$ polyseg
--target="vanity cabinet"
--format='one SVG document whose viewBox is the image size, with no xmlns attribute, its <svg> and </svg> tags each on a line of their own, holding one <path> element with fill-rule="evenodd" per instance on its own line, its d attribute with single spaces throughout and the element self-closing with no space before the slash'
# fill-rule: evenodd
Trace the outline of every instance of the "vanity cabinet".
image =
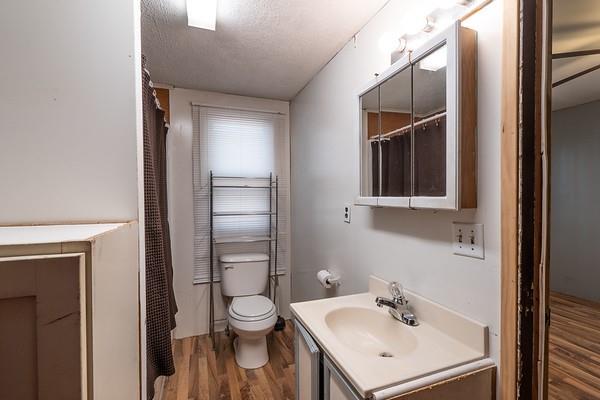
<svg viewBox="0 0 600 400">
<path fill-rule="evenodd" d="M 457 23 L 403 57 L 359 91 L 360 163 L 360 193 L 355 204 L 385 207 L 423 208 L 456 210 L 476 207 L 476 33 Z"/>
<path fill-rule="evenodd" d="M 346 380 L 341 372 L 337 369 L 329 358 L 325 356 L 323 360 L 323 383 L 324 387 L 323 391 L 325 400 L 362 400 L 362 397 L 355 393 L 354 389 L 352 387 Z"/>
<path fill-rule="evenodd" d="M 495 398 L 495 387 L 496 367 L 487 363 L 482 363 L 480 367 L 476 369 L 447 375 L 438 379 L 428 379 L 424 377 L 402 383 L 407 386 L 401 390 L 390 388 L 367 393 L 366 397 L 362 396 L 345 375 L 336 365 L 297 318 L 294 322 L 296 327 L 295 344 L 296 381 L 296 398 L 300 400 L 353 400 L 378 399 L 401 400 L 462 400 L 466 399 L 481 400 L 491 400 Z"/>
<path fill-rule="evenodd" d="M 311 336 L 299 322 L 295 319 L 295 356 L 296 378 L 296 399 L 316 400 L 320 400 L 322 397 L 321 376 L 322 372 L 322 354 L 317 344 Z"/>
</svg>

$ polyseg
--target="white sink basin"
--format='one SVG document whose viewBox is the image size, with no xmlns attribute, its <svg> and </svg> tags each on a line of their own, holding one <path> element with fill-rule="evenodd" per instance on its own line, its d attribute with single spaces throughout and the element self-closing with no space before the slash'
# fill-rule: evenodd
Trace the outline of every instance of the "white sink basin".
<svg viewBox="0 0 600 400">
<path fill-rule="evenodd" d="M 344 307 L 328 312 L 325 317 L 325 321 L 338 340 L 351 350 L 359 352 L 367 356 L 389 358 L 401 356 L 405 356 L 414 351 L 417 346 L 417 338 L 413 332 L 414 328 L 405 325 L 390 316 L 368 308 L 352 307 Z"/>
<path fill-rule="evenodd" d="M 464 365 L 484 358 L 487 350 L 487 327 L 406 290 L 410 303 L 411 310 L 419 320 L 419 326 L 408 326 L 393 318 L 385 308 L 378 308 L 375 303 L 376 296 L 389 296 L 386 282 L 372 276 L 369 282 L 370 292 L 291 304 L 291 308 L 295 316 L 304 326 L 318 343 L 326 355 L 339 367 L 362 397 L 368 397 L 374 392 L 426 377 L 451 368 Z"/>
</svg>

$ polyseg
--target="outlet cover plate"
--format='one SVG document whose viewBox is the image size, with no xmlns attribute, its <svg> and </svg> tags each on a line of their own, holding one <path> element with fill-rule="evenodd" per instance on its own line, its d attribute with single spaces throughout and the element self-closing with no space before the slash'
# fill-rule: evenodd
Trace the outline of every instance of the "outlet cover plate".
<svg viewBox="0 0 600 400">
<path fill-rule="evenodd" d="M 461 255 L 480 259 L 484 259 L 484 243 L 483 224 L 456 223 L 456 221 L 453 225 L 453 253 L 457 255 Z"/>
<path fill-rule="evenodd" d="M 348 203 L 344 205 L 344 222 L 349 223 L 351 222 L 351 205 Z"/>
</svg>

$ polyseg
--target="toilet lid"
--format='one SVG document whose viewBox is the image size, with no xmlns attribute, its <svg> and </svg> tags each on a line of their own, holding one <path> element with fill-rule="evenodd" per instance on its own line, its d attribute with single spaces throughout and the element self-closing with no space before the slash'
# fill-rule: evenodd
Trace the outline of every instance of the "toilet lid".
<svg viewBox="0 0 600 400">
<path fill-rule="evenodd" d="M 272 301 L 266 297 L 258 295 L 251 296 L 235 297 L 232 301 L 230 308 L 230 315 L 238 320 L 249 321 L 263 320 L 271 316 L 274 312 L 275 307 Z"/>
</svg>

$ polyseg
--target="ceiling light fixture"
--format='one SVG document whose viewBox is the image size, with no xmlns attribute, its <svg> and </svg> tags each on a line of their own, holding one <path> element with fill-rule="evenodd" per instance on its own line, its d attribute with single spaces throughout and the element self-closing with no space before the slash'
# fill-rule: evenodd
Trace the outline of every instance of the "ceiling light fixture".
<svg viewBox="0 0 600 400">
<path fill-rule="evenodd" d="M 188 25 L 189 26 L 215 31 L 216 26 L 217 0 L 186 0 L 187 9 Z"/>
</svg>

